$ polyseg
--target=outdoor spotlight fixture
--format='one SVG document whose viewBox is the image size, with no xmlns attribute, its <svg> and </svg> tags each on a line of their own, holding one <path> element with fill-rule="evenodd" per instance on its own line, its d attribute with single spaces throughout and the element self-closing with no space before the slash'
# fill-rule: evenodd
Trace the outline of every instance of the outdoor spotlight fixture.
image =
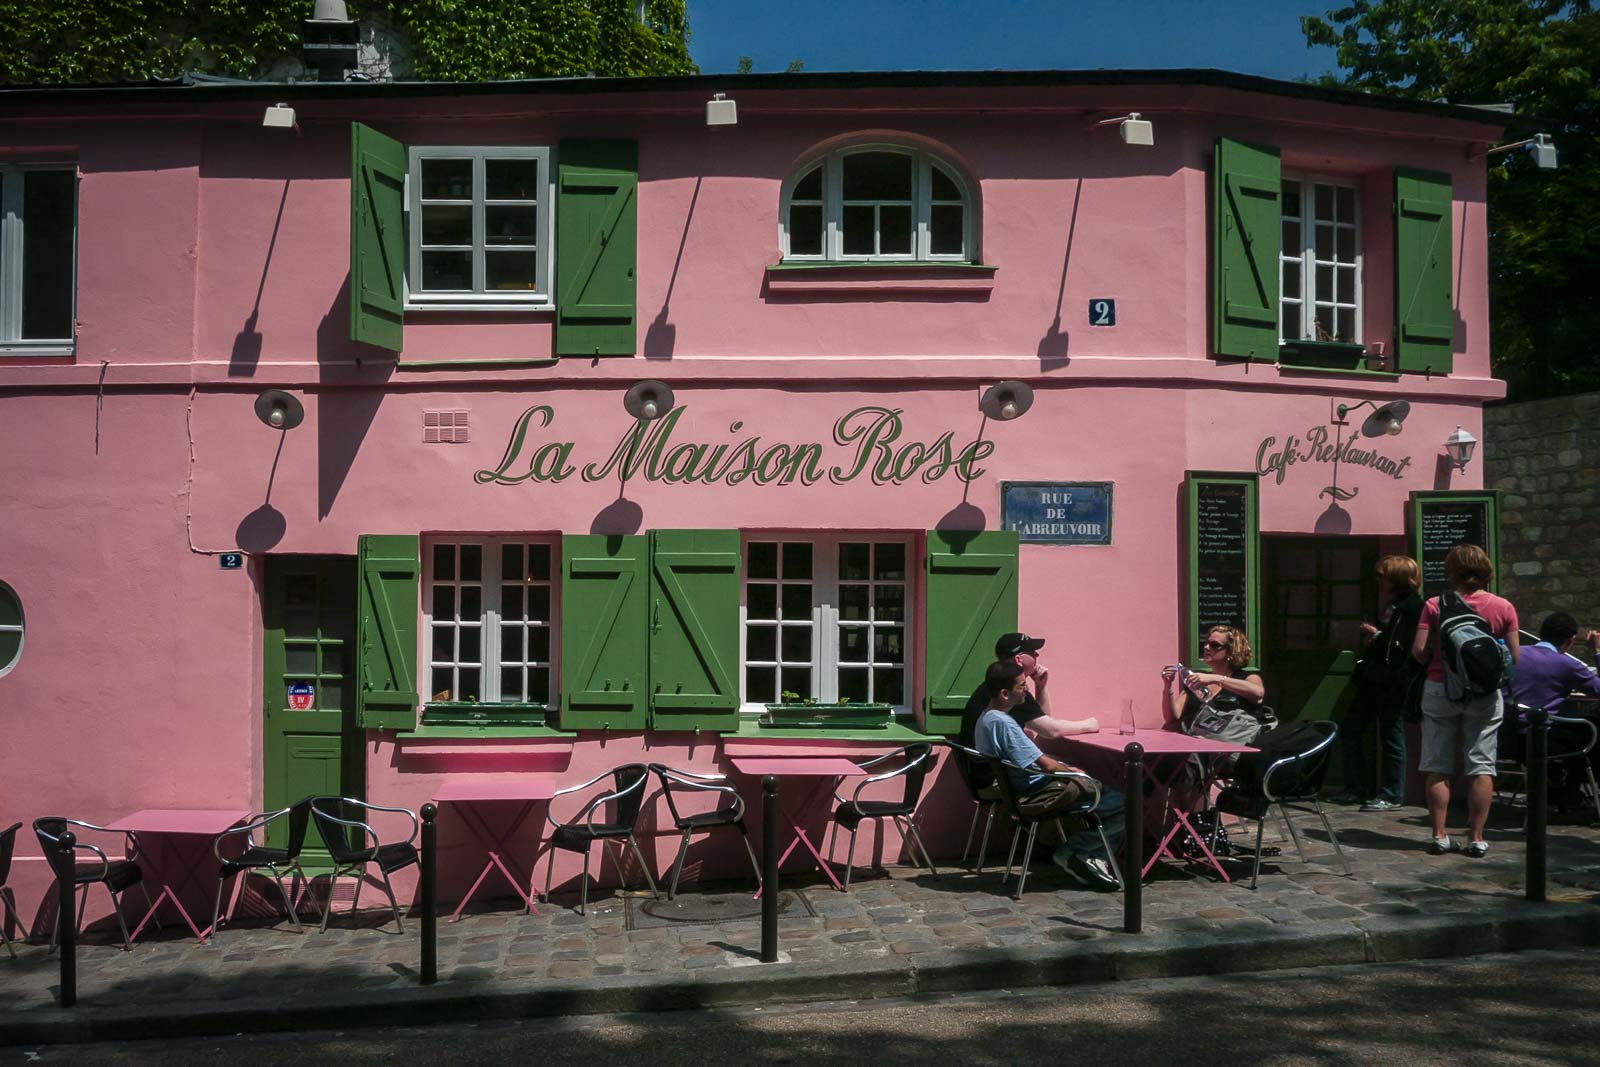
<svg viewBox="0 0 1600 1067">
<path fill-rule="evenodd" d="M 671 388 L 663 382 L 655 380 L 644 380 L 636 383 L 628 389 L 624 397 L 624 406 L 627 412 L 638 420 L 651 421 L 664 415 L 674 407 L 675 401 Z"/>
<path fill-rule="evenodd" d="M 1525 147 L 1539 169 L 1559 169 L 1558 151 L 1550 134 L 1538 133 L 1534 137 L 1504 145 L 1496 146 L 1487 150 L 1486 157 L 1519 148 Z"/>
<path fill-rule="evenodd" d="M 262 122 L 264 128 L 294 129 L 298 133 L 297 114 L 295 108 L 284 103 L 280 102 L 266 108 Z"/>
<path fill-rule="evenodd" d="M 736 102 L 725 98 L 725 94 L 718 91 L 706 105 L 706 126 L 721 126 L 734 125 L 738 122 Z"/>
<path fill-rule="evenodd" d="M 1118 126 L 1119 135 L 1125 144 L 1137 146 L 1154 146 L 1153 125 L 1150 121 L 1142 118 L 1140 113 L 1133 112 L 1124 116 L 1107 119 L 1093 124 L 1098 127 L 1114 124 Z"/>
<path fill-rule="evenodd" d="M 988 418 L 998 421 L 1012 421 L 1027 412 L 1033 403 L 1033 392 L 1030 386 L 1020 381 L 1006 380 L 996 383 L 985 390 L 979 405 L 980 409 Z"/>
<path fill-rule="evenodd" d="M 1336 421 L 1342 424 L 1349 413 L 1364 407 L 1372 407 L 1373 411 L 1366 419 L 1361 428 L 1361 436 L 1372 438 L 1388 435 L 1397 435 L 1402 432 L 1403 422 L 1409 413 L 1409 402 L 1402 400 L 1391 401 L 1379 407 L 1372 399 L 1352 405 L 1340 404 L 1336 408 L 1337 416 Z"/>
<path fill-rule="evenodd" d="M 257 418 L 265 425 L 273 429 L 286 431 L 299 425 L 304 419 L 304 409 L 300 401 L 290 393 L 277 389 L 270 389 L 260 394 L 255 400 L 254 408 Z"/>
<path fill-rule="evenodd" d="M 1458 472 L 1464 473 L 1478 440 L 1458 425 L 1454 432 L 1446 438 L 1444 446 L 1448 459 Z"/>
</svg>

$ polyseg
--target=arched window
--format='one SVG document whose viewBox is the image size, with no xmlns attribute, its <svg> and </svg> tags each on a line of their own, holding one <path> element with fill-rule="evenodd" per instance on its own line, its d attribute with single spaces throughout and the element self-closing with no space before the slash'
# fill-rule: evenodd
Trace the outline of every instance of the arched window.
<svg viewBox="0 0 1600 1067">
<path fill-rule="evenodd" d="M 24 619 L 21 602 L 10 586 L 0 580 L 0 676 L 5 675 L 14 667 L 21 654 L 23 641 Z"/>
<path fill-rule="evenodd" d="M 787 185 L 781 218 L 780 244 L 785 260 L 850 261 L 940 261 L 963 262 L 976 260 L 976 217 L 967 183 L 956 169 L 919 148 L 889 145 L 858 145 L 834 150 L 802 166 Z"/>
</svg>

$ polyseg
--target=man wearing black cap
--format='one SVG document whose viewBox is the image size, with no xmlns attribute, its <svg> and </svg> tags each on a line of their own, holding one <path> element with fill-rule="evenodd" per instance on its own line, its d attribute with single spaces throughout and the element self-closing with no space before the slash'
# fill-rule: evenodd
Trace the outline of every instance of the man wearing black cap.
<svg viewBox="0 0 1600 1067">
<path fill-rule="evenodd" d="M 1022 726 L 1036 737 L 1053 738 L 1097 730 L 1100 726 L 1095 718 L 1080 720 L 1060 720 L 1052 717 L 1048 689 L 1048 669 L 1036 658 L 1045 641 L 1020 632 L 1002 634 L 995 644 L 996 661 L 1012 661 L 1023 667 L 1025 674 L 1032 683 L 1030 695 L 1007 711 Z M 985 686 L 980 684 L 965 705 L 959 736 L 960 743 L 969 748 L 974 747 L 975 727 L 990 701 Z"/>
</svg>

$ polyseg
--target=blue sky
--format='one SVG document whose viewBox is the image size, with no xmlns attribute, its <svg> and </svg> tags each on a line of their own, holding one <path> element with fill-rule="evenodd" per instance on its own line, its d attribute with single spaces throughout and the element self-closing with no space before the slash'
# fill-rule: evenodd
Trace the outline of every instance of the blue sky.
<svg viewBox="0 0 1600 1067">
<path fill-rule="evenodd" d="M 1329 0 L 1101 0 L 792 0 L 688 0 L 692 55 L 704 73 L 733 72 L 740 54 L 751 56 L 755 72 L 781 71 L 797 56 L 809 71 L 925 69 L 1059 69 L 1213 67 L 1287 80 L 1334 69 L 1332 49 L 1307 49 L 1297 23 L 1301 14 L 1320 14 L 1337 5 Z"/>
</svg>

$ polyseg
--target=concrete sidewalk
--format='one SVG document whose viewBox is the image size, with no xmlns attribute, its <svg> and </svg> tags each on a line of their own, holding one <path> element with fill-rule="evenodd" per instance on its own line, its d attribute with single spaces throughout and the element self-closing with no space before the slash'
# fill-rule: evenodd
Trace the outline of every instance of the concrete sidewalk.
<svg viewBox="0 0 1600 1067">
<path fill-rule="evenodd" d="M 123 953 L 112 938 L 95 935 L 79 951 L 79 1005 L 66 1011 L 55 1006 L 57 961 L 42 945 L 21 946 L 16 962 L 0 957 L 0 1043 L 21 1044 L 620 1011 L 900 995 L 909 993 L 1245 971 L 1600 944 L 1600 831 L 1588 826 L 1552 825 L 1549 836 L 1549 904 L 1523 901 L 1521 810 L 1502 808 L 1488 857 L 1429 856 L 1419 809 L 1372 815 L 1335 808 L 1334 821 L 1355 875 L 1346 879 L 1333 860 L 1320 829 L 1304 834 L 1314 862 L 1301 864 L 1286 841 L 1283 856 L 1265 861 L 1259 891 L 1248 890 L 1248 863 L 1233 863 L 1244 883 L 1222 884 L 1199 868 L 1160 863 L 1145 890 L 1145 933 L 1121 933 L 1121 898 L 1076 888 L 1055 867 L 1037 861 L 1023 901 L 1011 901 L 997 871 L 895 869 L 858 873 L 847 895 L 813 877 L 785 879 L 778 965 L 759 965 L 759 921 L 747 887 L 710 887 L 735 891 L 654 903 L 645 895 L 601 897 L 584 918 L 561 896 L 529 917 L 508 905 L 439 927 L 439 984 L 418 985 L 419 925 L 413 917 L 399 935 L 386 911 L 336 916 L 327 934 L 298 933 L 287 922 L 240 923 L 203 946 L 172 931 Z"/>
</svg>

